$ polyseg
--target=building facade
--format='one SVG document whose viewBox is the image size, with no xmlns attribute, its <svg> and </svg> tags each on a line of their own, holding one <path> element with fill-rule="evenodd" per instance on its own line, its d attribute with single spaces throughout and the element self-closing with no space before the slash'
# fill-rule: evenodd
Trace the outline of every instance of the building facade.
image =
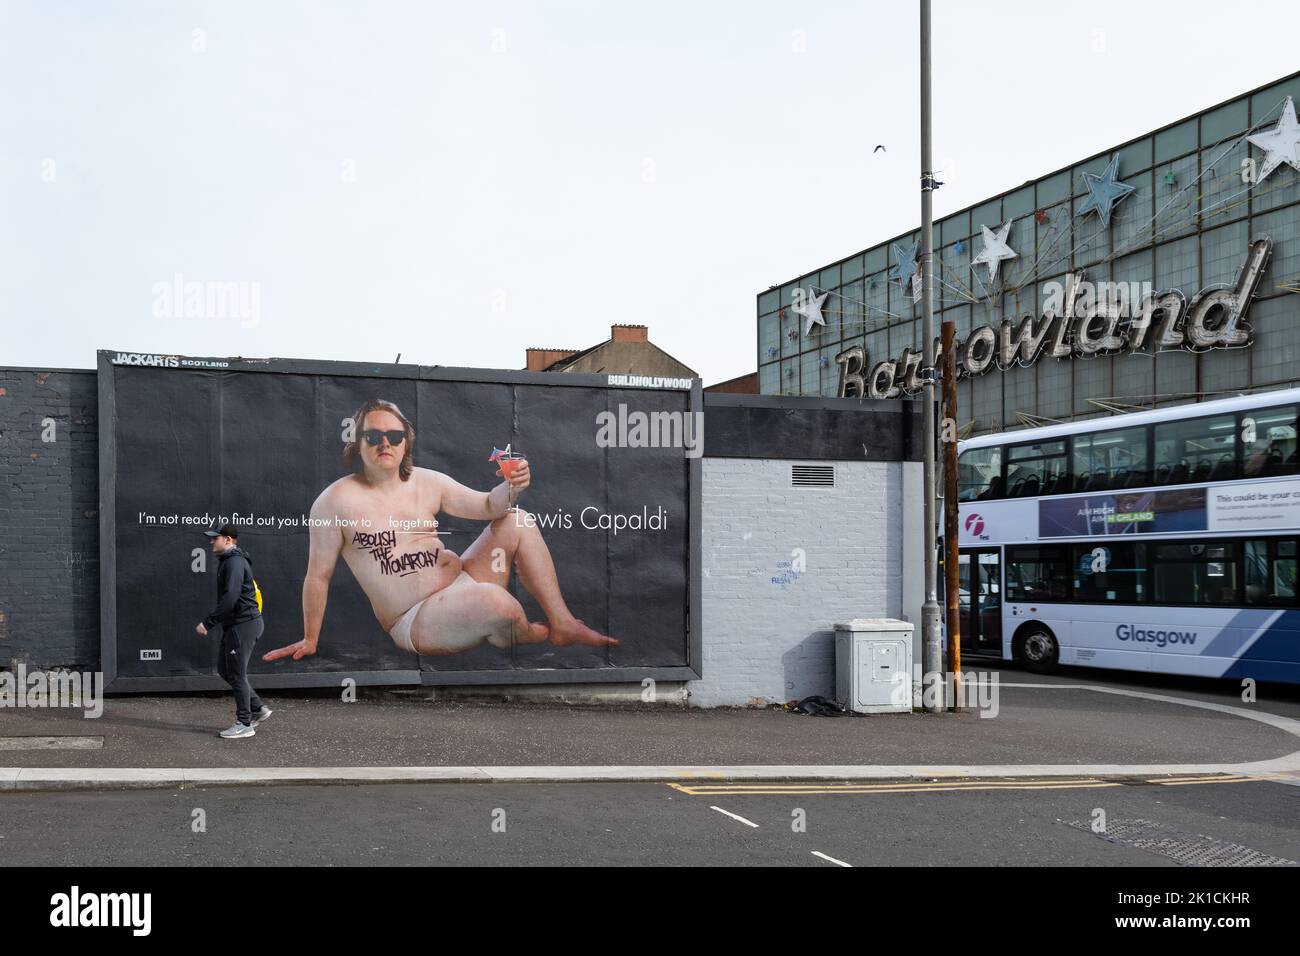
<svg viewBox="0 0 1300 956">
<path fill-rule="evenodd" d="M 1300 384 L 1300 134 L 1295 109 L 1300 100 L 1299 72 L 935 221 L 935 336 L 946 319 L 955 323 L 961 374 L 957 396 L 962 436 Z M 915 390 L 922 351 L 918 229 L 757 294 L 757 347 L 761 394 L 892 397 Z"/>
<path fill-rule="evenodd" d="M 641 325 L 613 324 L 611 328 L 610 338 L 594 346 L 584 349 L 527 348 L 525 370 L 532 371 L 609 374 L 626 374 L 684 379 L 699 377 L 695 371 L 649 341 L 647 326 Z"/>
</svg>

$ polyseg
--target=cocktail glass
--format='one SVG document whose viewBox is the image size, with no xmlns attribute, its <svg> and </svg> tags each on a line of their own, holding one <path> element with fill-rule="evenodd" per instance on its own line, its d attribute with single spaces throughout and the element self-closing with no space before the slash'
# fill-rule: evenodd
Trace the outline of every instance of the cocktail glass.
<svg viewBox="0 0 1300 956">
<path fill-rule="evenodd" d="M 512 477 L 520 466 L 526 459 L 526 455 L 512 451 L 504 453 L 497 458 L 497 463 L 499 467 L 501 475 L 508 480 Z"/>
</svg>

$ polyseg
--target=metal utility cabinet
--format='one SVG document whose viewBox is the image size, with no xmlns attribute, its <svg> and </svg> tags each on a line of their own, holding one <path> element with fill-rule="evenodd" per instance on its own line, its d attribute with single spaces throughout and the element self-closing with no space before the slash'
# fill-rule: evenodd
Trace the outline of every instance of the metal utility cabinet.
<svg viewBox="0 0 1300 956">
<path fill-rule="evenodd" d="M 860 713 L 911 712 L 913 701 L 911 675 L 912 623 L 894 619 L 877 618 L 855 620 L 834 624 L 836 700 L 849 710 Z"/>
</svg>

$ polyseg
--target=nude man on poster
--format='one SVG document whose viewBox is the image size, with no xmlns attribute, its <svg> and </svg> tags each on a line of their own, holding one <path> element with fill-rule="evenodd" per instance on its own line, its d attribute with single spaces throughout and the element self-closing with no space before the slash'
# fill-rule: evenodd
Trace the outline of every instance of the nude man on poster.
<svg viewBox="0 0 1300 956">
<path fill-rule="evenodd" d="M 376 618 L 400 649 L 420 655 L 452 655 L 486 643 L 499 648 L 550 641 L 554 645 L 614 646 L 619 642 L 590 628 L 572 614 L 563 599 L 551 555 L 539 529 L 514 503 L 531 482 L 527 461 L 489 492 L 474 491 L 439 471 L 413 466 L 414 429 L 394 403 L 372 398 L 354 415 L 355 439 L 344 447 L 343 462 L 353 472 L 329 485 L 311 507 L 309 566 L 303 584 L 304 639 L 264 654 L 263 660 L 299 659 L 316 653 L 332 573 L 341 554 L 371 602 Z M 443 511 L 454 516 L 491 522 L 461 557 L 444 547 L 437 531 L 437 515 Z M 507 589 L 511 567 L 517 568 L 521 584 L 537 599 L 547 622 L 529 622 L 521 605 Z"/>
</svg>

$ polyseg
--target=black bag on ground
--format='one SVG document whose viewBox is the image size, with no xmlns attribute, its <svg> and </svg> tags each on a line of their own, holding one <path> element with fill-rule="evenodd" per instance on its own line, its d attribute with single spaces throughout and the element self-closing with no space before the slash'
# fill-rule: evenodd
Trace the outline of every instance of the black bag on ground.
<svg viewBox="0 0 1300 956">
<path fill-rule="evenodd" d="M 833 717 L 847 716 L 848 712 L 836 702 L 828 700 L 821 696 L 813 695 L 793 703 L 789 707 L 791 712 L 803 715 L 809 715 Z"/>
</svg>

